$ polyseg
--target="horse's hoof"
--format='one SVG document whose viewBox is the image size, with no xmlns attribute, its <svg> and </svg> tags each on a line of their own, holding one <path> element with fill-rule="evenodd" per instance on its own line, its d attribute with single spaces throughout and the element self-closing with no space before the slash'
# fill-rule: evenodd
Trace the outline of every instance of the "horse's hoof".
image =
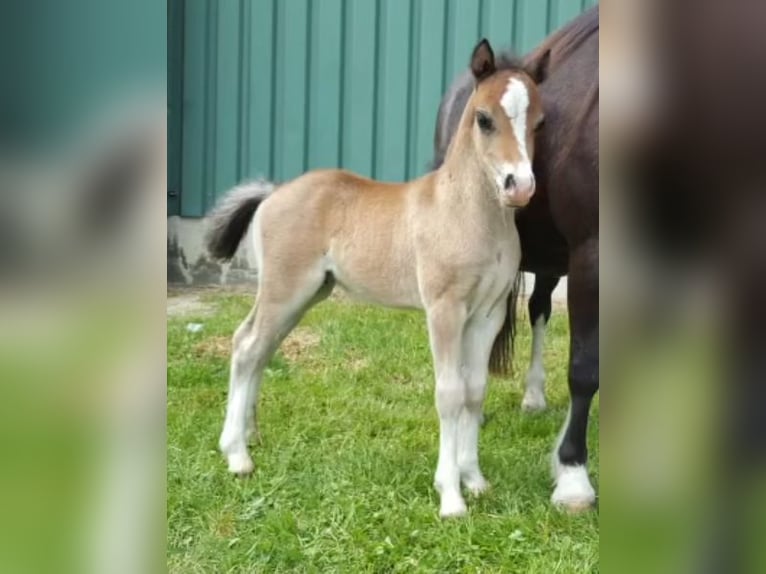
<svg viewBox="0 0 766 574">
<path fill-rule="evenodd" d="M 465 516 L 467 513 L 467 507 L 462 497 L 449 497 L 442 500 L 440 511 L 440 516 L 442 519 L 449 518 L 453 518 Z"/>
<path fill-rule="evenodd" d="M 521 404 L 522 411 L 527 412 L 539 412 L 545 410 L 547 406 L 544 395 L 537 393 L 526 393 Z"/>
<path fill-rule="evenodd" d="M 236 454 L 228 456 L 228 469 L 230 473 L 243 477 L 251 474 L 254 469 L 254 463 L 248 454 Z"/>
<path fill-rule="evenodd" d="M 557 505 L 557 507 L 566 512 L 570 514 L 579 514 L 587 512 L 591 510 L 594 506 L 595 501 L 574 501 Z"/>
<path fill-rule="evenodd" d="M 551 498 L 553 504 L 558 507 L 573 513 L 584 511 L 594 506 L 596 499 L 596 494 L 589 481 L 585 466 L 579 465 L 577 466 L 561 467 L 554 491 Z"/>
<path fill-rule="evenodd" d="M 490 484 L 482 475 L 477 478 L 472 478 L 464 481 L 464 485 L 471 495 L 475 496 L 479 496 L 486 492 L 490 489 Z"/>
</svg>

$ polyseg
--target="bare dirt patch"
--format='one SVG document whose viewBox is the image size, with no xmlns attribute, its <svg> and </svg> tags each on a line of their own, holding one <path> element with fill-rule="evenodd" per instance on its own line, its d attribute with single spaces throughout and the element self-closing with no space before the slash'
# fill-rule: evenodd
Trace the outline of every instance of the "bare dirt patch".
<svg viewBox="0 0 766 574">
<path fill-rule="evenodd" d="M 320 341 L 320 336 L 307 327 L 297 327 L 284 341 L 280 347 L 281 354 L 289 361 L 305 361 L 309 351 L 317 346 Z M 231 338 L 226 336 L 211 336 L 196 343 L 192 349 L 195 357 L 200 358 L 227 358 L 231 356 L 232 348 Z"/>
<path fill-rule="evenodd" d="M 204 316 L 211 316 L 215 311 L 215 303 L 210 299 L 210 294 L 252 294 L 254 290 L 252 285 L 229 285 L 193 286 L 195 287 L 173 285 L 167 288 L 166 313 L 168 317 L 179 317 L 191 315 Z"/>
<path fill-rule="evenodd" d="M 208 302 L 201 301 L 199 294 L 180 294 L 172 297 L 168 296 L 166 307 L 166 314 L 170 317 L 177 317 L 190 315 L 207 316 L 211 315 L 214 309 L 214 305 Z"/>
<path fill-rule="evenodd" d="M 231 353 L 231 338 L 224 336 L 213 336 L 203 340 L 194 345 L 193 349 L 194 355 L 201 358 L 205 357 L 228 358 Z"/>
<path fill-rule="evenodd" d="M 347 364 L 347 368 L 351 371 L 355 373 L 359 372 L 365 369 L 369 366 L 370 362 L 367 358 L 359 357 L 349 359 Z"/>
<path fill-rule="evenodd" d="M 318 345 L 320 341 L 320 336 L 308 327 L 298 327 L 290 333 L 281 345 L 280 349 L 285 358 L 291 361 L 297 361 L 305 358 L 309 351 Z"/>
</svg>

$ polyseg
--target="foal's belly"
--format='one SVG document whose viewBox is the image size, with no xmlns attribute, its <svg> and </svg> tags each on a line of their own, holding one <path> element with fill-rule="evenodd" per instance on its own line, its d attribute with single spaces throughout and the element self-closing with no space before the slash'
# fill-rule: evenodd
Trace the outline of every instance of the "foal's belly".
<svg viewBox="0 0 766 574">
<path fill-rule="evenodd" d="M 406 258 L 390 252 L 366 253 L 355 250 L 344 250 L 330 254 L 330 271 L 333 275 L 338 286 L 353 298 L 367 302 L 394 308 L 422 308 L 415 268 Z"/>
<path fill-rule="evenodd" d="M 377 277 L 372 280 L 363 281 L 353 273 L 348 273 L 340 269 L 334 275 L 338 286 L 346 293 L 354 299 L 387 307 L 398 308 L 421 309 L 422 305 L 415 283 L 413 289 L 406 278 L 395 277 L 390 281 L 383 276 Z"/>
</svg>

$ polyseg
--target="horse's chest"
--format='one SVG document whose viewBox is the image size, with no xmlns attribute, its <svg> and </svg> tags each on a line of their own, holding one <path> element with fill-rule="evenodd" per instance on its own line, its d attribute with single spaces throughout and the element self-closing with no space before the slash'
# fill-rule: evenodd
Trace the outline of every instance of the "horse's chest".
<svg viewBox="0 0 766 574">
<path fill-rule="evenodd" d="M 467 302 L 469 312 L 494 306 L 497 300 L 506 296 L 511 287 L 520 263 L 521 254 L 518 236 L 514 228 L 492 229 L 486 226 L 461 233 L 441 234 L 422 234 L 417 245 L 418 276 L 422 299 L 427 306 L 429 301 L 448 296 Z"/>
<path fill-rule="evenodd" d="M 485 312 L 493 308 L 508 297 L 518 270 L 521 257 L 520 251 L 513 248 L 512 242 L 498 242 L 487 256 L 477 259 L 476 264 L 470 270 L 466 269 L 466 274 L 472 281 L 468 306 L 470 313 Z"/>
<path fill-rule="evenodd" d="M 495 305 L 498 300 L 506 298 L 511 288 L 519 268 L 520 252 L 506 245 L 498 245 L 491 260 L 486 260 L 476 271 L 477 282 L 474 289 L 474 306 L 478 308 L 491 307 Z"/>
</svg>

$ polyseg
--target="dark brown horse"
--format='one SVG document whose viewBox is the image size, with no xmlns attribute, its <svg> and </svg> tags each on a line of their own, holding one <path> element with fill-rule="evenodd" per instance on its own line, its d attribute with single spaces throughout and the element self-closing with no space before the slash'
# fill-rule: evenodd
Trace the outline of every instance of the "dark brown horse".
<svg viewBox="0 0 766 574">
<path fill-rule="evenodd" d="M 542 336 L 551 311 L 551 294 L 561 276 L 568 275 L 568 301 L 570 338 L 569 386 L 572 403 L 553 455 L 553 471 L 556 484 L 552 499 L 554 503 L 575 509 L 591 506 L 595 501 L 595 493 L 588 479 L 586 434 L 590 405 L 599 385 L 598 214 L 598 50 L 599 10 L 597 5 L 553 34 L 523 60 L 523 66 L 539 80 L 546 122 L 537 137 L 534 164 L 537 192 L 527 207 L 517 212 L 516 221 L 522 245 L 521 269 L 536 274 L 534 291 L 529 303 L 530 320 L 533 327 L 533 354 L 523 406 L 529 409 L 544 408 L 543 383 L 544 376 L 541 360 Z M 435 137 L 435 167 L 441 165 L 465 105 L 473 90 L 470 73 L 466 72 L 451 85 L 440 106 Z M 512 65 L 512 58 L 500 58 L 500 64 Z"/>
</svg>

